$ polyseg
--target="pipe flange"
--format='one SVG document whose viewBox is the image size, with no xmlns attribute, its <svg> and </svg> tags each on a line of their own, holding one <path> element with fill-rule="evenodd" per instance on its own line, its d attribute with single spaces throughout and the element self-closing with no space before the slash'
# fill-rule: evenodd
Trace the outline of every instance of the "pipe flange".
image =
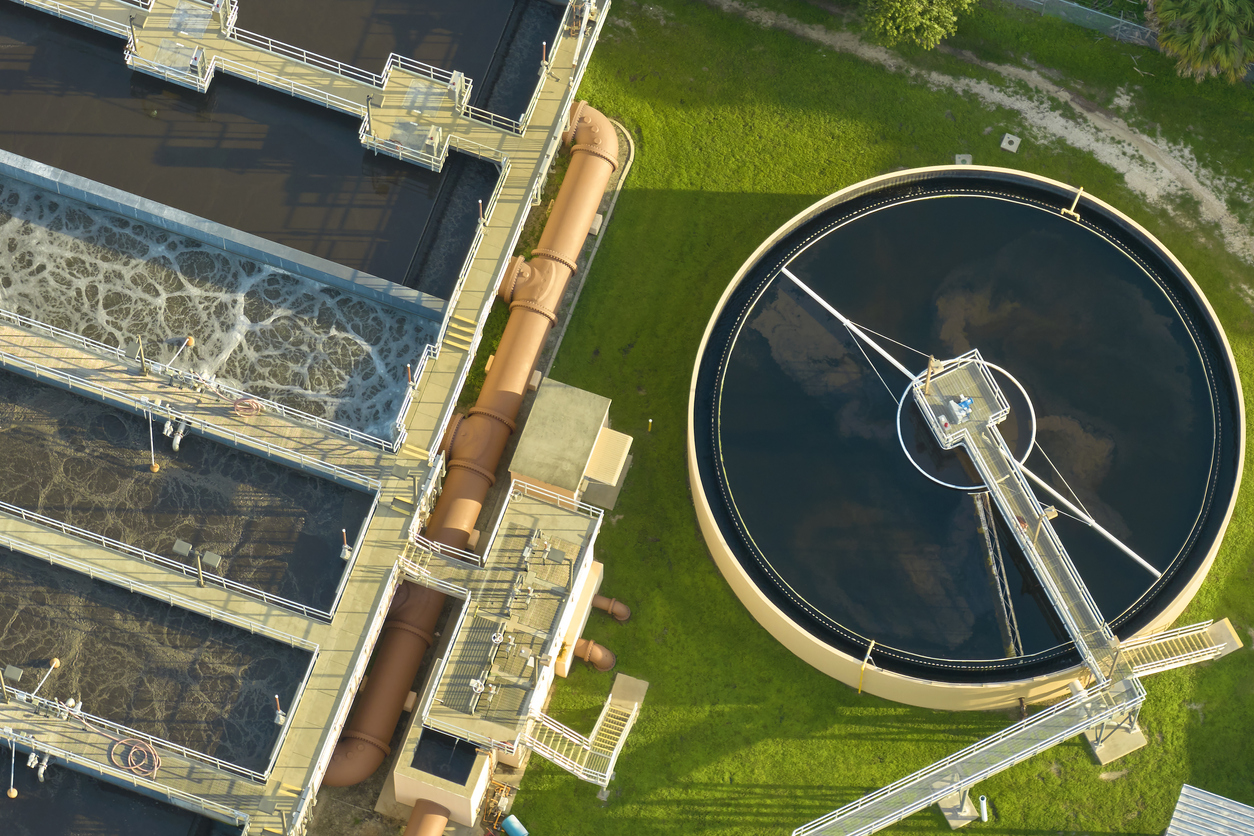
<svg viewBox="0 0 1254 836">
<path fill-rule="evenodd" d="M 448 465 L 450 470 L 457 468 L 464 469 L 476 474 L 484 478 L 488 481 L 490 487 L 494 485 L 496 481 L 495 475 L 485 468 L 470 461 L 460 460 L 455 460 Z"/>
<path fill-rule="evenodd" d="M 350 739 L 357 740 L 372 746 L 382 751 L 385 757 L 390 755 L 391 749 L 387 743 L 366 733 L 357 730 L 345 729 L 341 735 L 341 739 Z"/>
<path fill-rule="evenodd" d="M 568 268 L 574 274 L 577 270 L 577 266 L 576 262 L 566 257 L 561 253 L 557 251 L 548 249 L 538 248 L 533 250 L 532 254 L 532 258 L 541 257 L 554 261 Z"/>
<path fill-rule="evenodd" d="M 506 426 L 512 433 L 516 432 L 517 428 L 516 422 L 507 416 L 490 408 L 477 406 L 471 408 L 468 412 L 469 415 L 482 415 L 495 420 Z"/>
<path fill-rule="evenodd" d="M 544 306 L 536 302 L 528 300 L 521 300 L 510 303 L 511 312 L 516 307 L 520 307 L 539 314 L 547 318 L 554 325 L 557 320 L 556 314 L 552 311 Z"/>
<path fill-rule="evenodd" d="M 572 153 L 582 151 L 598 157 L 608 162 L 611 166 L 611 173 L 617 169 L 618 163 L 616 156 L 612 156 L 599 146 L 587 144 L 577 144 L 572 147 Z"/>
</svg>

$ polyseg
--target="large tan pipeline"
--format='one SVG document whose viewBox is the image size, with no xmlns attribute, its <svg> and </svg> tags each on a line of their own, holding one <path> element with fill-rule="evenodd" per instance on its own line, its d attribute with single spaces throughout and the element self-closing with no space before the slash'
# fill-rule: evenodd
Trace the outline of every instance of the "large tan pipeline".
<svg viewBox="0 0 1254 836">
<path fill-rule="evenodd" d="M 433 633 L 444 603 L 445 594 L 406 581 L 398 588 L 377 644 L 375 662 L 364 685 L 356 697 L 352 712 L 337 744 L 324 779 L 326 785 L 337 787 L 353 785 L 372 775 L 390 752 L 389 742 L 402 712 L 404 703 L 425 653 L 434 640 Z"/>
<path fill-rule="evenodd" d="M 524 392 L 611 174 L 617 168 L 618 138 L 608 119 L 582 101 L 573 106 L 569 130 L 562 135 L 565 142 L 573 143 L 571 163 L 531 263 L 516 258 L 508 267 L 500 292 L 511 306 L 511 315 L 476 405 L 464 420 L 455 419 L 445 433 L 445 444 L 451 450 L 445 486 L 426 528 L 429 539 L 462 549 L 466 546 L 520 408 Z M 369 677 L 357 696 L 349 719 L 333 754 L 324 782 L 330 786 L 350 786 L 373 774 L 390 752 L 389 742 L 422 659 L 433 640 L 432 633 L 446 598 L 442 593 L 406 582 L 398 591 L 383 628 Z"/>
<path fill-rule="evenodd" d="M 418 799 L 415 804 L 403 836 L 442 836 L 448 823 L 450 811 L 441 805 L 426 799 Z"/>
<path fill-rule="evenodd" d="M 427 538 L 464 549 L 475 525 L 509 436 L 516 430 L 515 422 L 530 378 L 565 291 L 608 181 L 617 166 L 618 143 L 615 131 L 608 119 L 582 101 L 573 106 L 570 127 L 562 139 L 573 143 L 571 162 L 549 219 L 529 263 L 518 257 L 509 265 L 498 292 L 510 306 L 510 316 L 476 404 L 446 435 L 448 470 L 442 494 L 427 524 Z"/>
</svg>

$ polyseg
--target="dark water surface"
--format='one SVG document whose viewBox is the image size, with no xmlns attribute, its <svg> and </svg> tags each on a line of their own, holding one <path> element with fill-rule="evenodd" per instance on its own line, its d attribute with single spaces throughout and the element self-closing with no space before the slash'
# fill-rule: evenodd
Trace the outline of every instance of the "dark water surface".
<svg viewBox="0 0 1254 836">
<path fill-rule="evenodd" d="M 360 121 L 220 73 L 204 96 L 131 71 L 124 65 L 122 41 L 14 4 L 0 3 L 0 146 L 7 150 L 335 262 L 397 282 L 403 281 L 442 180 L 440 175 L 363 150 L 356 137 Z"/>
<path fill-rule="evenodd" d="M 283 644 L 9 550 L 0 547 L 0 660 L 25 670 L 20 688 L 33 692 L 54 657 L 62 661 L 39 692 L 42 697 L 80 700 L 88 713 L 256 771 L 264 771 L 282 728 L 274 723 L 274 695 L 289 708 L 312 656 L 306 651 Z"/>
<path fill-rule="evenodd" d="M 878 652 L 945 668 L 952 659 L 995 668 L 1006 655 L 985 546 L 971 496 L 927 481 L 906 459 L 897 436 L 896 410 L 908 378 L 868 348 L 866 355 L 840 323 L 784 277 L 762 284 L 789 253 L 793 272 L 852 321 L 943 359 L 974 348 L 1022 382 L 1036 410 L 1037 440 L 1095 519 L 1159 569 L 1170 574 L 1194 558 L 1194 539 L 1206 528 L 1219 470 L 1216 435 L 1233 417 L 1226 393 L 1209 385 L 1214 346 L 1189 329 L 1197 313 L 1170 286 L 1159 286 L 1133 258 L 1098 234 L 1024 202 L 954 195 L 892 204 L 831 230 L 819 221 L 772 252 L 730 306 L 706 356 L 715 359 L 731 339 L 713 421 L 729 513 L 738 530 L 745 563 L 784 607 L 798 613 L 818 632 L 855 645 L 875 638 Z M 1116 626 L 1131 619 L 1162 584 L 1089 528 L 1064 516 L 1054 524 L 1104 616 Z M 1067 639 L 1004 526 L 999 536 L 1026 655 L 1059 656 Z M 970 463 L 937 451 L 927 431 L 906 434 L 917 459 L 945 459 L 946 473 L 974 475 Z M 1064 493 L 1069 493 L 1038 450 L 1026 464 Z M 923 371 L 926 357 L 879 339 L 907 368 Z M 1013 447 L 1026 422 L 1005 427 Z"/>
<path fill-rule="evenodd" d="M 15 787 L 20 792 L 16 799 L 4 798 L 0 813 L 3 836 L 238 836 L 241 828 L 219 823 L 161 802 L 156 801 L 73 771 L 57 762 L 48 768 L 43 784 L 38 781 L 34 770 L 24 768 L 24 753 L 19 750 Z M 10 754 L 7 746 L 0 744 L 0 760 L 7 772 Z"/>
<path fill-rule="evenodd" d="M 144 418 L 0 371 L 0 500 L 173 559 L 176 538 L 224 557 L 220 573 L 231 580 L 322 610 L 330 608 L 346 564 L 340 557 L 343 528 L 353 543 L 370 507 L 370 496 L 189 434 L 176 454 L 161 433 L 163 421 L 155 424 L 159 473 L 150 473 L 149 425 Z"/>
</svg>

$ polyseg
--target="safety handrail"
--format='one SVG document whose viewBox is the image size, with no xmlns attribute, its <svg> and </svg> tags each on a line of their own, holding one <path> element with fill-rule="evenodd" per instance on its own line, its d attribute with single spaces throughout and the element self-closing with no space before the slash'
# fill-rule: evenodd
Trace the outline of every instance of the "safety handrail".
<svg viewBox="0 0 1254 836">
<path fill-rule="evenodd" d="M 1119 646 L 1124 651 L 1132 650 L 1159 642 L 1189 635 L 1205 633 L 1214 621 L 1209 619 L 1205 621 L 1160 632 L 1132 638 L 1122 641 Z"/>
<path fill-rule="evenodd" d="M 118 769 L 109 764 L 101 763 L 68 750 L 39 740 L 34 734 L 0 726 L 0 738 L 52 756 L 71 764 L 95 771 L 103 778 L 107 776 L 114 781 L 144 788 L 149 792 L 164 796 L 173 803 L 180 803 L 186 808 L 230 822 L 236 825 L 247 824 L 250 819 L 248 815 L 236 809 L 177 789 L 156 781 L 138 776 L 133 772 Z"/>
<path fill-rule="evenodd" d="M 364 445 L 394 452 L 398 447 L 395 441 L 389 442 L 370 434 L 303 411 L 190 371 L 178 369 L 154 360 L 146 360 L 147 367 L 172 378 L 176 382 L 191 386 L 198 386 L 231 402 L 243 399 L 256 401 L 263 409 L 290 419 L 310 424 L 331 434 L 343 436 Z M 139 367 L 137 363 L 122 349 L 1 308 L 0 318 L 25 329 L 44 333 L 96 353 L 116 359 L 125 365 Z M 420 363 L 420 371 L 425 362 L 425 351 Z"/>
<path fill-rule="evenodd" d="M 270 639 L 274 641 L 314 652 L 318 650 L 319 645 L 306 639 L 269 627 L 261 623 L 168 590 L 163 590 L 106 569 L 75 559 L 8 534 L 0 534 L 0 542 L 6 548 L 59 565 L 95 580 L 103 580 L 113 585 L 167 604 L 185 609 L 203 616 Z M 13 514 L 16 507 L 6 503 L 0 503 L 6 513 Z M 91 533 L 66 525 L 67 529 L 75 530 L 74 536 Z M 92 535 L 103 541 L 110 540 L 100 535 Z M 44 524 L 45 518 L 32 521 Z M 126 545 L 111 540 L 120 547 Z"/>
<path fill-rule="evenodd" d="M 451 82 L 453 77 L 453 72 L 436 67 L 395 53 L 391 53 L 386 63 L 383 78 L 386 79 L 390 71 L 395 67 L 415 75 L 425 77 L 435 81 L 447 84 Z"/>
<path fill-rule="evenodd" d="M 467 118 L 516 135 L 523 135 L 525 128 L 524 124 L 519 120 L 501 116 L 491 111 L 474 105 L 467 104 L 462 107 L 462 115 Z"/>
<path fill-rule="evenodd" d="M 537 83 L 528 105 L 519 120 L 521 128 L 525 129 L 529 124 L 535 108 L 539 101 L 546 83 L 549 79 L 549 69 L 553 62 L 565 37 L 574 13 L 574 0 L 570 0 L 567 4 L 556 32 L 547 49 L 547 61 L 542 62 Z"/>
<path fill-rule="evenodd" d="M 480 568 L 484 565 L 484 557 L 473 552 L 433 541 L 420 534 L 411 534 L 412 539 L 415 545 L 422 549 L 432 553 Z"/>
<path fill-rule="evenodd" d="M 345 563 L 333 601 L 330 607 L 330 612 L 336 612 L 360 554 L 370 525 L 377 510 L 380 500 L 381 491 L 375 491 L 371 504 L 361 523 L 348 559 Z"/>
<path fill-rule="evenodd" d="M 116 552 L 128 555 L 161 566 L 189 577 L 201 575 L 195 567 L 151 552 L 140 548 L 0 500 L 0 513 L 15 515 L 27 522 L 32 522 Z M 226 589 L 260 599 L 264 602 L 299 613 L 305 616 L 327 622 L 331 621 L 331 614 L 229 579 L 208 570 L 202 570 L 206 583 L 213 583 Z"/>
<path fill-rule="evenodd" d="M 86 712 L 76 707 L 72 709 L 59 701 L 32 694 L 10 686 L 9 691 L 11 697 L 17 701 L 33 706 L 37 712 L 63 719 L 73 717 L 84 723 L 104 727 L 125 737 L 142 739 L 153 746 L 168 750 L 186 759 L 202 763 L 224 772 L 247 778 L 258 783 L 265 783 L 267 777 L 263 774 L 170 741 Z"/>
<path fill-rule="evenodd" d="M 382 89 L 385 77 L 349 64 L 243 29 L 236 29 L 230 37 L 234 40 L 334 74 L 354 81 Z"/>
<path fill-rule="evenodd" d="M 435 345 L 429 343 L 424 348 L 418 359 L 417 368 L 412 370 L 412 376 L 394 422 L 394 436 L 397 440 L 393 446 L 393 452 L 398 450 L 406 432 L 405 421 L 408 412 L 418 391 L 421 387 L 428 366 L 438 353 Z"/>
<path fill-rule="evenodd" d="M 63 19 L 72 20 L 103 32 L 125 39 L 129 38 L 129 29 L 126 25 L 101 16 L 50 0 L 13 0 L 20 4 L 46 12 Z"/>
<path fill-rule="evenodd" d="M 251 447 L 254 454 L 259 450 L 270 456 L 283 459 L 307 470 L 330 475 L 334 478 L 377 491 L 381 486 L 380 481 L 350 470 L 271 443 L 190 415 L 167 404 L 158 405 L 111 388 L 97 385 L 77 376 L 50 368 L 38 362 L 20 357 L 0 348 L 0 366 L 6 365 L 6 361 L 14 366 L 31 371 L 37 380 L 41 375 L 62 384 L 72 391 L 77 387 L 106 403 L 115 401 L 137 412 L 159 414 L 171 420 L 185 421 L 189 429 L 220 441 L 228 440 L 237 447 Z"/>
</svg>

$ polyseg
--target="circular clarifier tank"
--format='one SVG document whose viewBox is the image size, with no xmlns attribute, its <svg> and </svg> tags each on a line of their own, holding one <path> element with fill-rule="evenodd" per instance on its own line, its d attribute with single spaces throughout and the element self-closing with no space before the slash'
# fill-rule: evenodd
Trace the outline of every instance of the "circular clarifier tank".
<svg viewBox="0 0 1254 836">
<path fill-rule="evenodd" d="M 1232 510 L 1242 465 L 1244 417 L 1235 364 L 1217 318 L 1185 269 L 1152 235 L 1114 208 L 1067 185 L 1015 171 L 965 166 L 899 172 L 845 189 L 793 218 L 760 247 L 735 277 L 709 323 L 696 364 L 690 408 L 689 467 L 701 528 L 724 575 L 754 616 L 789 649 L 832 676 L 881 696 L 936 708 L 992 706 L 1056 693 L 1075 675 L 1080 656 L 967 453 L 941 449 L 908 390 L 931 356 L 946 361 L 978 348 L 1010 409 L 999 429 L 1012 455 L 1057 493 L 1032 485 L 1037 497 L 1061 511 L 1052 525 L 1102 615 L 1121 639 L 1167 625 L 1194 595 L 1213 560 Z"/>
</svg>

